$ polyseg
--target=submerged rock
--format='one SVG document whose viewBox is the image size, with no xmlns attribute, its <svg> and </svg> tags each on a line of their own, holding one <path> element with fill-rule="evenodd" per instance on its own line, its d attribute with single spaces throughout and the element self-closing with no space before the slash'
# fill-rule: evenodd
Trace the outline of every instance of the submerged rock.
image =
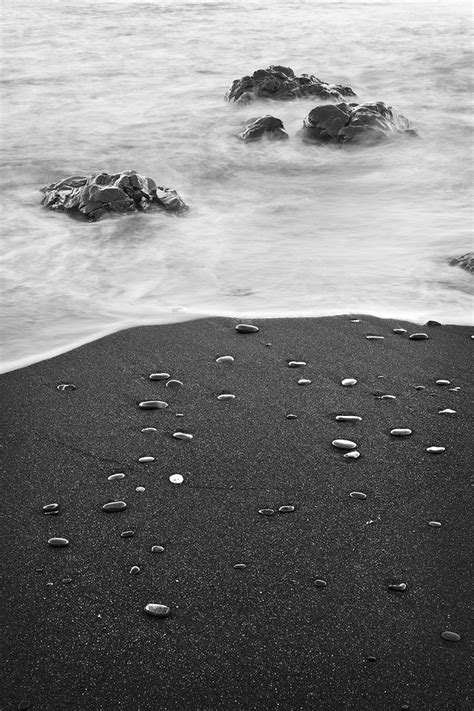
<svg viewBox="0 0 474 711">
<path fill-rule="evenodd" d="M 471 273 L 474 273 L 474 252 L 469 252 L 459 257 L 451 259 L 449 262 L 449 265 L 454 266 L 458 266 L 462 268 Z"/>
<path fill-rule="evenodd" d="M 278 65 L 273 65 L 265 69 L 256 70 L 251 76 L 245 76 L 234 81 L 226 96 L 227 100 L 235 103 L 246 104 L 258 99 L 269 99 L 285 101 L 311 96 L 316 96 L 322 99 L 339 100 L 345 96 L 355 96 L 354 90 L 347 86 L 330 84 L 319 79 L 313 75 L 303 74 L 297 77 L 291 68 Z"/>
<path fill-rule="evenodd" d="M 416 135 L 410 121 L 396 110 L 382 102 L 358 104 L 339 103 L 335 105 L 321 105 L 313 108 L 303 122 L 302 137 L 305 142 L 314 143 L 336 143 L 340 144 L 355 143 L 376 143 L 399 134 L 405 133 Z"/>
<path fill-rule="evenodd" d="M 125 171 L 110 175 L 104 172 L 87 176 L 73 176 L 41 188 L 43 195 L 41 203 L 46 208 L 66 212 L 69 216 L 92 222 L 109 215 L 151 210 L 155 209 L 177 214 L 188 208 L 177 192 L 169 188 L 157 187 L 152 179 L 138 175 L 135 171 Z"/>
<path fill-rule="evenodd" d="M 236 136 L 245 142 L 251 142 L 266 136 L 269 140 L 285 140 L 289 138 L 288 134 L 284 127 L 283 123 L 280 119 L 270 115 L 249 119 L 243 123 L 243 128 Z"/>
</svg>

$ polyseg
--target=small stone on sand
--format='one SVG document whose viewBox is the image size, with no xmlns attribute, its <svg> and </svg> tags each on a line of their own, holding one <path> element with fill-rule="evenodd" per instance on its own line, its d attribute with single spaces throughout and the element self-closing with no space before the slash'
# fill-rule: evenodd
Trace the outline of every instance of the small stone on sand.
<svg viewBox="0 0 474 711">
<path fill-rule="evenodd" d="M 403 592 L 407 590 L 407 586 L 406 583 L 401 582 L 403 583 L 391 584 L 388 585 L 388 589 L 397 592 Z"/>
<path fill-rule="evenodd" d="M 314 583 L 316 587 L 325 587 L 327 586 L 327 582 L 325 580 L 321 579 L 316 579 Z"/>
<path fill-rule="evenodd" d="M 137 486 L 135 490 L 137 490 L 135 491 L 141 493 L 145 492 L 145 487 L 141 486 Z"/>
<path fill-rule="evenodd" d="M 429 521 L 428 524 L 431 527 L 435 528 L 439 528 L 442 526 L 441 522 L 432 520 L 434 521 Z"/>
<path fill-rule="evenodd" d="M 76 388 L 76 386 L 74 384 L 70 383 L 60 383 L 62 384 L 58 384 L 56 389 L 60 391 L 75 390 Z"/>
<path fill-rule="evenodd" d="M 362 417 L 354 415 L 337 415 L 335 419 L 337 421 L 358 422 L 362 420 Z"/>
<path fill-rule="evenodd" d="M 58 503 L 51 503 L 42 507 L 42 510 L 45 512 L 55 511 L 60 508 Z"/>
<path fill-rule="evenodd" d="M 354 323 L 360 323 L 361 321 L 361 319 L 351 319 L 351 322 Z"/>
<path fill-rule="evenodd" d="M 148 603 L 145 607 L 145 612 L 151 616 L 162 617 L 166 617 L 170 615 L 170 608 L 166 605 L 154 603 Z"/>
<path fill-rule="evenodd" d="M 149 463 L 155 461 L 155 457 L 149 456 L 143 456 L 138 459 L 138 462 L 143 463 Z"/>
<path fill-rule="evenodd" d="M 288 362 L 288 367 L 293 368 L 302 367 L 306 365 L 306 362 L 302 361 L 294 361 L 292 360 Z"/>
<path fill-rule="evenodd" d="M 357 459 L 361 456 L 360 452 L 355 450 L 348 452 L 343 455 L 344 458 Z"/>
<path fill-rule="evenodd" d="M 384 338 L 384 336 L 378 335 L 366 335 L 366 339 L 369 340 L 383 340 Z"/>
<path fill-rule="evenodd" d="M 240 333 L 254 333 L 259 331 L 259 329 L 257 326 L 248 324 L 239 324 L 235 326 L 235 330 Z"/>
<path fill-rule="evenodd" d="M 414 334 L 410 334 L 409 338 L 412 340 L 426 340 L 429 338 L 428 334 L 424 333 L 412 333 Z"/>
<path fill-rule="evenodd" d="M 347 387 L 354 386 L 356 383 L 357 385 L 357 380 L 353 378 L 346 378 L 341 381 L 341 385 L 345 387 Z"/>
<path fill-rule="evenodd" d="M 401 437 L 408 436 L 412 434 L 412 430 L 407 428 L 395 428 L 390 431 L 391 436 L 396 436 Z"/>
<path fill-rule="evenodd" d="M 151 552 L 156 553 L 163 553 L 165 549 L 164 548 L 164 547 L 159 545 L 155 545 L 151 547 Z"/>
<path fill-rule="evenodd" d="M 48 540 L 48 544 L 53 547 L 64 547 L 68 545 L 69 543 L 68 539 L 60 537 L 53 537 Z"/>
<path fill-rule="evenodd" d="M 271 516 L 274 514 L 274 510 L 269 508 L 266 508 L 258 510 L 258 513 L 265 516 Z"/>
<path fill-rule="evenodd" d="M 407 333 L 407 330 L 403 328 L 394 328 L 392 333 L 399 334 Z"/>
<path fill-rule="evenodd" d="M 351 498 L 360 499 L 362 500 L 367 498 L 367 496 L 365 493 L 356 491 L 354 491 L 349 494 L 349 495 Z"/>
<path fill-rule="evenodd" d="M 157 428 L 151 427 L 146 427 L 142 429 L 141 430 L 142 433 L 147 433 L 156 432 L 158 431 Z"/>
<path fill-rule="evenodd" d="M 130 574 L 134 574 L 135 575 L 140 573 L 140 568 L 137 566 L 132 566 L 130 570 Z"/>
<path fill-rule="evenodd" d="M 150 400 L 146 401 L 143 401 L 139 403 L 138 402 L 138 407 L 142 409 L 164 409 L 168 407 L 168 403 L 158 400 Z"/>
<path fill-rule="evenodd" d="M 193 435 L 189 433 L 186 433 L 178 431 L 178 432 L 173 433 L 172 437 L 178 439 L 183 440 L 191 440 L 193 439 Z"/>
<path fill-rule="evenodd" d="M 105 504 L 101 507 L 104 512 L 115 512 L 123 510 L 127 507 L 127 504 L 123 501 L 115 501 L 113 502 L 109 502 Z"/>
<path fill-rule="evenodd" d="M 108 481 L 112 481 L 124 479 L 125 478 L 125 474 L 123 473 L 115 473 L 108 476 Z"/>
<path fill-rule="evenodd" d="M 446 448 L 445 447 L 437 446 L 431 446 L 426 449 L 427 452 L 435 454 L 443 453 L 444 452 Z"/>
<path fill-rule="evenodd" d="M 358 445 L 354 442 L 349 440 L 341 439 L 337 439 L 332 441 L 332 445 L 337 448 L 342 449 L 355 449 Z"/>
<path fill-rule="evenodd" d="M 220 364 L 229 363 L 233 363 L 235 359 L 234 358 L 233 356 L 227 355 L 223 355 L 225 356 L 221 356 L 216 359 L 216 363 Z"/>
<path fill-rule="evenodd" d="M 396 399 L 396 396 L 389 394 L 383 394 L 385 395 L 377 396 L 376 395 L 376 399 Z"/>
<path fill-rule="evenodd" d="M 280 506 L 278 510 L 279 513 L 285 513 L 294 512 L 295 510 L 295 506 L 291 505 L 283 505 L 285 506 Z"/>
<path fill-rule="evenodd" d="M 442 386 L 446 386 L 451 384 L 449 380 L 443 379 L 438 379 L 437 381 L 436 379 L 436 384 Z"/>
<path fill-rule="evenodd" d="M 182 386 L 183 386 L 183 382 L 179 380 L 175 379 L 170 379 L 166 384 L 166 388 L 178 388 Z"/>
<path fill-rule="evenodd" d="M 441 636 L 444 640 L 452 642 L 459 642 L 461 638 L 461 636 L 457 633 L 450 631 L 446 631 L 441 632 Z"/>
<path fill-rule="evenodd" d="M 169 477 L 169 481 L 174 484 L 182 484 L 184 480 L 184 478 L 182 475 L 178 474 L 174 474 Z"/>
<path fill-rule="evenodd" d="M 244 563 L 239 563 L 232 566 L 236 569 L 244 569 L 248 566 Z"/>
<path fill-rule="evenodd" d="M 456 411 L 452 409 L 448 408 L 441 410 L 437 413 L 440 414 L 456 414 Z"/>
<path fill-rule="evenodd" d="M 293 419 L 297 419 L 297 415 L 290 413 L 286 415 L 286 419 L 293 420 Z"/>
<path fill-rule="evenodd" d="M 124 531 L 120 534 L 122 538 L 129 538 L 134 536 L 134 531 L 132 530 L 126 530 L 128 531 Z"/>
<path fill-rule="evenodd" d="M 302 386 L 311 384 L 312 381 L 309 379 L 302 378 L 298 380 L 298 385 L 302 385 Z"/>
<path fill-rule="evenodd" d="M 236 399 L 234 394 L 227 393 L 223 393 L 216 398 L 221 401 Z"/>
<path fill-rule="evenodd" d="M 159 380 L 157 381 L 163 380 L 167 380 L 170 378 L 170 374 L 165 372 L 160 372 L 162 373 L 153 373 L 149 375 L 149 379 L 152 380 Z"/>
</svg>

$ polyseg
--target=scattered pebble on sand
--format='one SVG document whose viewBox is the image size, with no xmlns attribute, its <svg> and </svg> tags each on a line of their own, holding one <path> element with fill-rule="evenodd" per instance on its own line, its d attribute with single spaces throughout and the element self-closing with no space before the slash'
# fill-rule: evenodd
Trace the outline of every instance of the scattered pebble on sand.
<svg viewBox="0 0 474 711">
<path fill-rule="evenodd" d="M 45 505 L 41 508 L 44 512 L 48 512 L 55 511 L 59 509 L 59 504 L 57 503 L 52 503 Z"/>
<path fill-rule="evenodd" d="M 399 334 L 407 333 L 407 330 L 403 328 L 394 328 L 392 333 Z"/>
<path fill-rule="evenodd" d="M 390 584 L 388 585 L 388 589 L 396 592 L 403 592 L 407 590 L 407 584 L 402 582 L 403 583 Z"/>
<path fill-rule="evenodd" d="M 435 528 L 439 528 L 442 526 L 441 522 L 432 520 L 433 521 L 429 521 L 428 524 L 429 526 Z"/>
<path fill-rule="evenodd" d="M 49 511 L 44 511 L 44 515 L 52 516 L 53 515 L 59 515 L 59 510 L 51 510 Z"/>
<path fill-rule="evenodd" d="M 446 630 L 441 633 L 441 636 L 444 640 L 452 642 L 459 642 L 461 638 L 461 636 L 457 633 L 450 631 Z"/>
<path fill-rule="evenodd" d="M 221 356 L 216 359 L 216 363 L 220 364 L 229 363 L 233 363 L 235 360 L 233 356 L 227 355 L 223 355 L 225 356 Z"/>
<path fill-rule="evenodd" d="M 288 362 L 288 367 L 293 368 L 302 367 L 306 365 L 306 362 L 304 361 L 296 361 L 292 360 Z"/>
<path fill-rule="evenodd" d="M 152 616 L 161 617 L 166 617 L 170 615 L 170 608 L 166 605 L 154 603 L 148 603 L 144 608 L 146 613 Z"/>
<path fill-rule="evenodd" d="M 443 379 L 438 379 L 437 381 L 436 379 L 436 384 L 442 386 L 446 386 L 451 384 L 449 380 Z"/>
<path fill-rule="evenodd" d="M 435 454 L 443 453 L 444 452 L 446 448 L 441 446 L 431 446 L 426 449 L 427 452 Z"/>
<path fill-rule="evenodd" d="M 357 380 L 353 378 L 346 378 L 341 381 L 341 385 L 345 387 L 347 387 L 354 386 L 356 383 L 357 385 Z"/>
<path fill-rule="evenodd" d="M 108 476 L 108 481 L 112 481 L 124 479 L 125 477 L 125 473 L 117 472 L 119 473 L 115 473 Z"/>
<path fill-rule="evenodd" d="M 120 534 L 122 538 L 128 538 L 133 537 L 135 532 L 132 530 L 126 530 L 128 531 L 124 531 Z"/>
<path fill-rule="evenodd" d="M 337 439 L 332 441 L 332 445 L 337 448 L 342 449 L 356 449 L 357 445 L 355 442 L 349 440 L 341 439 Z"/>
<path fill-rule="evenodd" d="M 169 477 L 169 481 L 174 484 L 182 484 L 184 480 L 184 478 L 182 475 L 178 474 L 174 474 Z"/>
<path fill-rule="evenodd" d="M 164 401 L 156 400 L 150 400 L 146 401 L 138 402 L 138 407 L 142 409 L 164 409 L 168 407 L 168 403 Z"/>
<path fill-rule="evenodd" d="M 179 439 L 182 440 L 191 440 L 193 439 L 193 435 L 189 433 L 179 431 L 172 434 L 173 438 Z"/>
<path fill-rule="evenodd" d="M 361 321 L 361 319 L 351 319 L 351 322 L 354 323 L 360 323 Z"/>
<path fill-rule="evenodd" d="M 76 386 L 74 384 L 70 383 L 62 383 L 57 385 L 56 389 L 60 391 L 75 390 L 76 388 Z"/>
<path fill-rule="evenodd" d="M 149 379 L 152 380 L 159 380 L 157 381 L 163 380 L 167 380 L 171 377 L 169 373 L 163 372 L 159 372 L 161 373 L 153 373 L 149 375 Z"/>
<path fill-rule="evenodd" d="M 69 545 L 69 540 L 65 538 L 61 537 L 53 537 L 48 540 L 48 544 L 53 547 L 64 547 L 68 545 Z"/>
<path fill-rule="evenodd" d="M 183 386 L 183 382 L 177 379 L 172 379 L 167 382 L 166 383 L 166 388 L 178 388 L 182 386 Z"/>
<path fill-rule="evenodd" d="M 284 506 L 280 506 L 278 510 L 279 513 L 285 513 L 294 512 L 295 510 L 295 506 L 291 505 L 282 505 Z"/>
<path fill-rule="evenodd" d="M 165 549 L 164 548 L 163 546 L 157 545 L 153 545 L 151 548 L 151 552 L 156 553 L 163 553 Z"/>
<path fill-rule="evenodd" d="M 369 340 L 383 340 L 384 338 L 384 336 L 378 335 L 366 335 L 366 339 Z"/>
<path fill-rule="evenodd" d="M 297 419 L 297 415 L 290 413 L 286 415 L 286 419 L 293 420 L 293 419 Z"/>
<path fill-rule="evenodd" d="M 360 499 L 362 500 L 367 498 L 367 496 L 365 493 L 356 491 L 355 491 L 349 493 L 349 495 L 351 498 Z"/>
<path fill-rule="evenodd" d="M 137 486 L 135 490 L 136 490 L 136 492 L 142 493 L 146 491 L 145 487 L 141 486 Z"/>
<path fill-rule="evenodd" d="M 460 386 L 455 386 L 457 387 L 449 388 L 450 391 L 457 392 L 460 390 Z"/>
<path fill-rule="evenodd" d="M 244 569 L 248 566 L 244 563 L 239 563 L 232 566 L 236 569 Z"/>
<path fill-rule="evenodd" d="M 344 458 L 357 459 L 361 456 L 360 452 L 355 450 L 348 452 L 343 455 Z"/>
<path fill-rule="evenodd" d="M 184 417 L 184 413 L 177 413 L 176 412 L 175 417 Z"/>
<path fill-rule="evenodd" d="M 385 394 L 380 396 L 375 396 L 377 400 L 378 399 L 386 399 L 384 400 L 392 399 L 396 399 L 396 396 L 389 394 Z"/>
<path fill-rule="evenodd" d="M 444 409 L 439 411 L 438 414 L 456 414 L 456 411 L 452 409 L 448 408 L 446 408 Z"/>
<path fill-rule="evenodd" d="M 138 462 L 143 463 L 149 463 L 155 461 L 155 457 L 151 456 L 143 456 L 138 459 Z"/>
<path fill-rule="evenodd" d="M 235 326 L 235 330 L 240 333 L 254 333 L 259 331 L 259 329 L 257 326 L 248 324 L 239 324 Z"/>
<path fill-rule="evenodd" d="M 311 384 L 312 381 L 309 379 L 302 378 L 298 380 L 298 385 L 302 385 L 303 386 Z"/>
<path fill-rule="evenodd" d="M 316 579 L 314 583 L 316 587 L 325 587 L 327 586 L 327 582 L 325 580 L 321 579 Z"/>
<path fill-rule="evenodd" d="M 135 575 L 140 573 L 140 568 L 137 566 L 132 566 L 130 570 L 130 574 L 131 574 Z"/>
<path fill-rule="evenodd" d="M 412 434 L 412 430 L 407 428 L 395 428 L 390 431 L 390 435 L 400 437 L 408 436 Z"/>
<path fill-rule="evenodd" d="M 112 502 L 108 502 L 102 506 L 102 510 L 109 513 L 111 512 L 115 512 L 123 510 L 127 507 L 127 504 L 123 501 L 116 501 Z"/>
<path fill-rule="evenodd" d="M 224 394 L 221 394 L 216 398 L 221 401 L 236 399 L 234 394 L 226 393 L 222 393 Z"/>
<path fill-rule="evenodd" d="M 428 334 L 424 333 L 412 333 L 414 334 L 410 334 L 409 338 L 412 340 L 426 340 L 429 338 Z"/>
<path fill-rule="evenodd" d="M 357 422 L 362 421 L 362 417 L 354 415 L 337 415 L 335 419 L 338 421 Z"/>
<path fill-rule="evenodd" d="M 271 516 L 274 514 L 274 510 L 269 508 L 258 509 L 258 513 L 265 516 Z"/>
<path fill-rule="evenodd" d="M 145 433 L 156 432 L 158 431 L 157 428 L 151 427 L 146 427 L 140 430 L 142 431 L 140 432 Z"/>
<path fill-rule="evenodd" d="M 426 387 L 422 385 L 416 385 L 415 388 L 417 390 L 422 390 L 426 389 Z"/>
</svg>

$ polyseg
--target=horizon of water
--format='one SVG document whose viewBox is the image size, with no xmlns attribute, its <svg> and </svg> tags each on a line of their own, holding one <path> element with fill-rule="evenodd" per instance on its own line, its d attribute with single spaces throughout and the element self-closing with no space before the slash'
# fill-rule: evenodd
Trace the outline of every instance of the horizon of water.
<svg viewBox="0 0 474 711">
<path fill-rule="evenodd" d="M 58 0 L 20 0 L 3 10 L 2 51 L 5 69 L 2 85 L 3 231 L 2 303 L 3 371 L 31 363 L 124 327 L 216 315 L 246 318 L 364 313 L 422 323 L 428 319 L 461 324 L 472 323 L 472 276 L 448 265 L 449 259 L 471 251 L 472 141 L 470 14 L 468 3 L 282 0 L 173 0 L 109 0 L 105 2 Z M 359 101 L 381 100 L 396 107 L 414 123 L 420 138 L 356 148 L 316 147 L 302 143 L 297 134 L 307 113 L 318 103 L 313 99 L 234 106 L 223 99 L 233 79 L 272 64 L 291 66 L 297 73 L 313 73 L 322 80 L 352 85 Z M 132 169 L 178 191 L 190 206 L 189 214 L 177 219 L 160 213 L 131 215 L 87 225 L 41 208 L 39 187 L 72 175 Z M 287 142 L 244 145 L 234 137 L 243 119 L 268 113 L 281 117 L 291 138 Z"/>
</svg>

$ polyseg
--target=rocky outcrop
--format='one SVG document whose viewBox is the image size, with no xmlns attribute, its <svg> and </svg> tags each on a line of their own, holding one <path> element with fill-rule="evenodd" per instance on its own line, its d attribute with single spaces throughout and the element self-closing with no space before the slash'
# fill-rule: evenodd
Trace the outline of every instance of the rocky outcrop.
<svg viewBox="0 0 474 711">
<path fill-rule="evenodd" d="M 243 123 L 243 129 L 237 134 L 240 139 L 246 142 L 250 142 L 258 140 L 264 136 L 271 140 L 285 140 L 289 138 L 288 134 L 285 129 L 282 121 L 279 119 L 270 115 L 249 119 Z"/>
<path fill-rule="evenodd" d="M 470 252 L 463 255 L 459 257 L 451 259 L 449 263 L 452 266 L 458 266 L 462 268 L 471 273 L 474 273 L 474 253 Z"/>
<path fill-rule="evenodd" d="M 339 101 L 344 97 L 356 95 L 350 87 L 331 84 L 320 80 L 313 75 L 303 74 L 297 77 L 291 68 L 277 65 L 255 71 L 251 76 L 245 76 L 234 81 L 226 96 L 229 101 L 241 104 L 246 104 L 258 99 L 270 99 L 282 101 L 292 100 L 305 97 L 317 97 L 322 99 Z"/>
<path fill-rule="evenodd" d="M 350 103 L 341 103 L 334 105 L 323 105 L 315 107 L 308 115 L 303 122 L 302 137 L 306 142 L 319 143 L 375 143 L 401 133 L 416 135 L 410 121 L 395 109 L 381 102 L 360 104 Z"/>
<path fill-rule="evenodd" d="M 138 175 L 134 170 L 114 174 L 100 173 L 88 176 L 73 176 L 40 189 L 44 196 L 41 203 L 46 208 L 65 212 L 71 216 L 89 221 L 97 221 L 108 215 L 122 214 L 140 211 L 162 210 L 176 215 L 188 208 L 177 192 L 171 189 L 157 186 L 152 179 Z"/>
</svg>

